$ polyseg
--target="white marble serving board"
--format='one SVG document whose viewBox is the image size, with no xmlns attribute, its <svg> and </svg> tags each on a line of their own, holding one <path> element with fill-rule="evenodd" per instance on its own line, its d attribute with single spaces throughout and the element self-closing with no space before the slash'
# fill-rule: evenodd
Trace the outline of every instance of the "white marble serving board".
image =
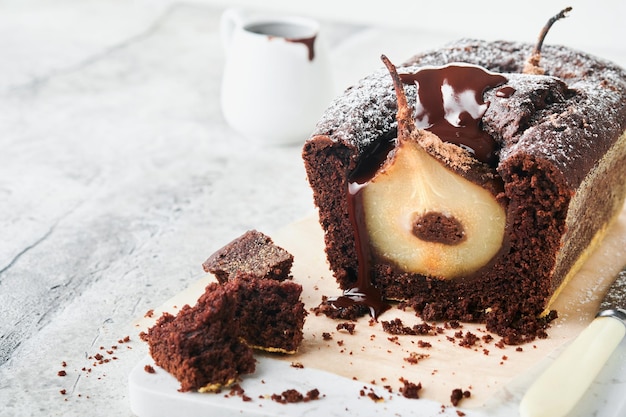
<svg viewBox="0 0 626 417">
<path fill-rule="evenodd" d="M 133 413 L 140 417 L 169 417 L 174 416 L 197 417 L 218 416 L 222 417 L 237 416 L 319 416 L 330 417 L 411 415 L 428 416 L 459 416 L 458 411 L 462 411 L 468 417 L 519 417 L 518 404 L 529 383 L 545 365 L 556 357 L 557 351 L 538 366 L 510 383 L 496 394 L 485 406 L 477 409 L 457 408 L 427 399 L 407 399 L 396 393 L 391 394 L 379 385 L 374 385 L 341 377 L 335 374 L 310 368 L 295 368 L 286 362 L 265 357 L 259 358 L 255 374 L 245 377 L 241 383 L 251 400 L 247 402 L 225 390 L 219 394 L 205 394 L 193 392 L 178 392 L 179 384 L 174 377 L 155 365 L 150 357 L 146 357 L 135 366 L 129 377 L 130 406 Z M 575 409 L 568 417 L 623 417 L 626 413 L 626 398 L 623 394 L 626 390 L 626 339 L 621 344 Z M 321 398 L 315 401 L 290 404 L 279 404 L 268 398 L 273 394 L 279 394 L 288 389 L 296 389 L 303 394 L 314 388 L 320 390 Z M 377 403 L 359 393 L 364 389 L 366 393 L 372 390 L 385 400 Z M 155 369 L 155 374 L 144 371 L 147 364 Z"/>
</svg>

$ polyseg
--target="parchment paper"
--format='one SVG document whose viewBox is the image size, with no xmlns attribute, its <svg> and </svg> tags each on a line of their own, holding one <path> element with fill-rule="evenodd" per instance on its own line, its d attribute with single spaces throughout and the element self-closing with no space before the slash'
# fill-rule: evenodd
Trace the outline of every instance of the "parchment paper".
<svg viewBox="0 0 626 417">
<path fill-rule="evenodd" d="M 508 383 L 534 367 L 550 353 L 575 337 L 594 317 L 604 293 L 617 274 L 626 263 L 626 209 L 624 209 L 607 233 L 604 239 L 561 293 L 553 305 L 559 315 L 548 330 L 549 337 L 519 346 L 496 346 L 500 338 L 494 334 L 491 343 L 480 340 L 470 348 L 461 346 L 455 333 L 468 331 L 481 338 L 488 334 L 483 325 L 463 323 L 459 329 L 447 329 L 438 335 L 394 337 L 383 331 L 381 324 L 364 317 L 357 321 L 354 334 L 336 328 L 339 321 L 310 313 L 307 317 L 304 330 L 305 337 L 298 353 L 291 355 L 276 355 L 272 357 L 335 373 L 345 377 L 380 386 L 383 393 L 385 385 L 396 394 L 401 385 L 400 378 L 423 385 L 419 396 L 449 404 L 451 391 L 456 388 L 471 391 L 471 397 L 463 400 L 463 408 L 480 407 Z M 323 295 L 332 296 L 341 294 L 328 268 L 323 248 L 323 233 L 314 214 L 272 235 L 274 242 L 294 254 L 293 279 L 303 285 L 302 298 L 308 310 L 318 305 Z M 142 318 L 136 325 L 145 329 L 165 311 L 174 312 L 184 304 L 194 304 L 208 283 L 214 279 L 211 275 L 207 275 L 154 311 L 152 318 Z M 380 317 L 378 321 L 389 321 L 399 317 L 407 327 L 423 321 L 410 310 L 405 312 L 394 307 Z M 321 335 L 325 332 L 331 334 L 332 339 L 325 341 Z M 433 323 L 442 329 L 445 323 Z"/>
</svg>

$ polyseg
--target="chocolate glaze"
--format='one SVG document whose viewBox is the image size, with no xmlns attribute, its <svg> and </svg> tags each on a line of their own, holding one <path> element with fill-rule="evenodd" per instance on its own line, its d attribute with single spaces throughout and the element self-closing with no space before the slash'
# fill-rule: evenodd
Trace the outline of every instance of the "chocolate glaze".
<svg viewBox="0 0 626 417">
<path fill-rule="evenodd" d="M 496 141 L 488 134 L 482 130 L 481 119 L 490 104 L 483 101 L 483 94 L 488 88 L 492 88 L 505 83 L 507 79 L 503 75 L 492 73 L 478 66 L 450 64 L 445 66 L 424 68 L 413 74 L 400 74 L 402 81 L 407 84 L 416 84 L 418 91 L 416 107 L 416 127 L 432 131 L 444 141 L 456 144 L 472 152 L 477 159 L 492 166 L 496 165 L 498 147 Z"/>
<path fill-rule="evenodd" d="M 490 72 L 478 66 L 462 65 L 447 65 L 442 67 L 425 68 L 413 74 L 400 74 L 402 81 L 407 84 L 416 84 L 418 89 L 416 119 L 416 127 L 432 131 L 445 141 L 456 144 L 470 151 L 479 160 L 494 166 L 497 162 L 497 142 L 481 129 L 481 119 L 489 105 L 482 100 L 484 91 L 502 84 L 508 80 L 504 76 Z M 380 141 L 364 154 L 349 179 L 348 192 L 348 212 L 354 233 L 358 266 L 356 285 L 352 288 L 345 290 L 343 295 L 328 301 L 336 308 L 346 308 L 356 305 L 363 305 L 369 307 L 372 317 L 376 318 L 390 307 L 384 300 L 381 292 L 372 282 L 372 254 L 364 218 L 361 191 L 383 166 L 397 143 L 396 139 L 388 141 Z M 433 222 L 431 215 L 427 220 L 427 231 L 417 223 L 413 231 L 416 236 L 426 241 L 438 242 L 452 245 L 460 243 L 465 238 L 462 226 L 455 218 L 442 222 L 439 215 L 439 222 Z"/>
<path fill-rule="evenodd" d="M 315 41 L 317 37 L 315 34 L 314 36 L 303 38 L 294 39 L 288 38 L 284 39 L 288 42 L 295 43 L 300 43 L 307 47 L 308 51 L 308 57 L 309 61 L 313 61 L 315 57 L 314 46 Z"/>
</svg>

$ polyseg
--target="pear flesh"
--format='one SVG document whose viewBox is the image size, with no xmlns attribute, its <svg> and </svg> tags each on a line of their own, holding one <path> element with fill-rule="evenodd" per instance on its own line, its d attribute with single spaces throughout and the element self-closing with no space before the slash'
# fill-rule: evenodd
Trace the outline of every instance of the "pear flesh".
<svg viewBox="0 0 626 417">
<path fill-rule="evenodd" d="M 486 265 L 498 252 L 502 245 L 505 226 L 505 212 L 492 193 L 451 170 L 430 154 L 414 138 L 399 139 L 398 145 L 383 167 L 360 189 L 366 230 L 373 251 L 376 255 L 392 262 L 404 271 L 445 279 L 452 279 L 469 275 Z M 453 242 L 442 242 L 420 237 L 414 231 L 416 219 L 432 213 L 436 213 L 462 227 L 463 238 Z"/>
</svg>

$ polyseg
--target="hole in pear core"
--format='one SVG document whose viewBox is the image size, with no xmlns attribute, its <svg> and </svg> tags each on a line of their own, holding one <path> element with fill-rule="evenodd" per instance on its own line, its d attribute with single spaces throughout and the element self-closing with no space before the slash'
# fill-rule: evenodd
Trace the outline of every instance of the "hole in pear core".
<svg viewBox="0 0 626 417">
<path fill-rule="evenodd" d="M 422 214 L 415 213 L 412 224 L 412 234 L 422 241 L 437 243 L 452 246 L 459 244 L 464 241 L 466 237 L 463 225 L 459 220 L 452 216 L 448 216 L 442 213 L 433 211 Z"/>
</svg>

